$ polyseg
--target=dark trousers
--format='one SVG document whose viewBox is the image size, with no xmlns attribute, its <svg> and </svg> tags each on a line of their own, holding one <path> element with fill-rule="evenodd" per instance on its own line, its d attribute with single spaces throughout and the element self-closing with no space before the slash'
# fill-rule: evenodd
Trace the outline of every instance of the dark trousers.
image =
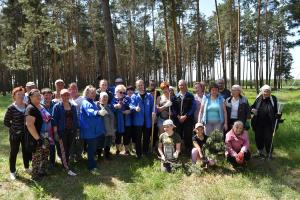
<svg viewBox="0 0 300 200">
<path fill-rule="evenodd" d="M 265 148 L 268 155 L 270 152 L 271 145 L 273 132 L 273 127 L 271 124 L 265 123 L 266 124 L 261 124 L 257 125 L 255 132 L 255 140 L 257 148 L 257 149 L 262 151 Z"/>
<path fill-rule="evenodd" d="M 25 168 L 29 168 L 30 153 L 26 151 L 24 134 L 16 136 L 17 135 L 10 135 L 9 142 L 10 140 L 10 151 L 9 160 L 10 168 L 10 172 L 13 173 L 16 171 L 16 160 L 19 149 L 20 144 L 21 144 L 23 160 L 23 163 Z"/>
<path fill-rule="evenodd" d="M 127 144 L 131 143 L 129 142 L 135 143 L 135 130 L 133 126 L 128 126 L 126 127 L 125 128 L 125 134 L 127 135 L 129 143 Z"/>
<path fill-rule="evenodd" d="M 136 148 L 136 153 L 138 157 L 141 157 L 142 154 L 148 154 L 149 150 L 150 137 L 151 129 L 152 128 L 147 128 L 144 126 L 135 126 L 135 130 Z"/>
<path fill-rule="evenodd" d="M 115 143 L 116 145 L 120 145 L 122 142 L 122 137 L 123 139 L 123 144 L 127 146 L 128 144 L 129 146 L 130 140 L 130 135 L 129 135 L 130 133 L 125 131 L 125 133 L 116 133 L 116 138 Z"/>
<path fill-rule="evenodd" d="M 74 138 L 74 134 L 73 130 L 65 130 L 63 134 L 62 135 L 62 139 L 61 137 L 63 144 L 63 146 L 65 154 L 66 162 L 69 163 L 70 152 L 72 144 L 73 144 Z"/>
<path fill-rule="evenodd" d="M 55 164 L 56 152 L 55 151 L 56 147 L 55 149 L 55 144 L 51 145 L 50 146 L 50 158 L 49 159 L 50 165 L 54 166 Z"/>
<path fill-rule="evenodd" d="M 159 130 L 157 124 L 157 123 L 154 124 L 153 139 L 153 147 L 156 147 L 156 143 L 158 142 L 159 136 Z"/>
<path fill-rule="evenodd" d="M 94 170 L 92 169 L 96 168 L 97 164 L 95 160 L 95 155 L 97 151 L 98 148 L 103 148 L 103 144 L 104 144 L 105 137 L 96 137 L 98 138 L 85 139 L 85 141 L 87 145 L 88 163 L 88 169 L 90 170 Z"/>
<path fill-rule="evenodd" d="M 185 152 L 189 155 L 191 151 L 193 146 L 192 143 L 193 124 L 193 119 L 191 118 L 189 118 L 184 121 L 186 122 L 181 123 L 179 122 L 176 124 L 177 126 L 176 132 L 180 135 L 181 138 L 184 142 L 185 148 Z"/>
<path fill-rule="evenodd" d="M 239 165 L 236 161 L 235 157 L 231 156 L 228 156 L 227 159 L 227 161 L 231 163 L 231 164 L 235 166 Z M 251 157 L 251 154 L 248 150 L 245 154 L 244 152 L 244 161 L 249 161 Z"/>
</svg>

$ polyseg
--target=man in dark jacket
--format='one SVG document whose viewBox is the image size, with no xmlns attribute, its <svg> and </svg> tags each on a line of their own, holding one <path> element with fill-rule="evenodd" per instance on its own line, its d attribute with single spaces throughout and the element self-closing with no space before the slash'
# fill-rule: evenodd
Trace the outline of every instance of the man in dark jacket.
<svg viewBox="0 0 300 200">
<path fill-rule="evenodd" d="M 193 94 L 192 94 L 187 91 L 187 85 L 185 80 L 180 80 L 178 83 L 179 93 L 174 97 L 172 101 L 173 105 L 172 106 L 172 110 L 174 118 L 175 123 L 177 127 L 177 131 L 176 131 L 184 141 L 185 147 L 185 151 L 189 154 L 192 148 L 192 137 L 193 127 L 194 121 L 193 116 L 195 109 L 195 102 Z"/>
</svg>

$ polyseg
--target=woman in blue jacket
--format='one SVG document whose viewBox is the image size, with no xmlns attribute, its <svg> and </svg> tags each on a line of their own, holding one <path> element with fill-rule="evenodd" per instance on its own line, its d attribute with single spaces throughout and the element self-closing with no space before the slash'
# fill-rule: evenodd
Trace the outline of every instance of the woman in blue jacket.
<svg viewBox="0 0 300 200">
<path fill-rule="evenodd" d="M 131 113 L 129 106 L 130 101 L 129 99 L 125 97 L 126 91 L 126 87 L 123 85 L 117 85 L 115 89 L 115 95 L 111 102 L 112 104 L 113 111 L 114 111 L 117 124 L 117 128 L 116 141 L 115 140 L 117 150 L 116 151 L 117 156 L 120 153 L 121 149 L 121 142 L 123 136 L 123 143 L 125 147 L 125 150 L 126 154 L 129 154 L 129 139 L 128 135 L 125 134 L 125 116 Z"/>
<path fill-rule="evenodd" d="M 103 109 L 99 110 L 94 100 L 96 96 L 96 89 L 91 85 L 87 85 L 83 93 L 83 97 L 85 98 L 82 102 L 80 113 L 80 137 L 85 141 L 87 145 L 88 161 L 88 169 L 92 172 L 97 172 L 96 167 L 96 162 L 94 158 L 95 154 L 100 143 L 104 143 L 105 134 L 105 130 L 102 117 L 108 113 Z"/>
<path fill-rule="evenodd" d="M 72 176 L 73 176 L 77 175 L 71 171 L 68 166 L 69 162 L 70 153 L 70 149 L 75 138 L 75 135 L 78 127 L 78 123 L 77 112 L 76 107 L 69 102 L 70 94 L 68 90 L 66 89 L 62 89 L 60 93 L 61 99 L 61 101 L 56 104 L 53 108 L 53 114 L 52 112 L 53 119 L 53 123 L 52 123 L 54 131 L 54 137 L 58 140 L 60 148 L 59 156 L 61 157 L 62 163 L 64 167 L 68 170 L 68 174 Z"/>
<path fill-rule="evenodd" d="M 140 157 L 141 159 L 142 154 L 148 154 L 150 139 L 151 128 L 152 122 L 152 117 L 155 117 L 155 112 L 153 112 L 153 106 L 154 102 L 153 97 L 150 93 L 146 93 L 145 91 L 144 82 L 143 80 L 139 80 L 137 81 L 136 82 L 136 87 L 138 91 L 138 92 L 131 97 L 130 109 L 133 113 L 133 124 L 135 128 L 136 152 L 138 160 Z M 143 139 L 143 148 L 142 145 L 142 137 Z"/>
</svg>

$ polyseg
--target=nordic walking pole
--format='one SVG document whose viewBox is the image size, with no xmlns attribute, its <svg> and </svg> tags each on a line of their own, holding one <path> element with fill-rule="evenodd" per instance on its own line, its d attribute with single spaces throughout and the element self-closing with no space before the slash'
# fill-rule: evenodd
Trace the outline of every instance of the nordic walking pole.
<svg viewBox="0 0 300 200">
<path fill-rule="evenodd" d="M 154 120 L 152 116 L 152 113 L 155 112 L 156 103 L 157 91 L 155 88 L 154 95 L 154 99 L 153 110 L 151 114 L 152 122 L 151 138 L 151 148 L 150 146 L 151 152 L 153 152 L 153 142 L 154 128 Z"/>
<path fill-rule="evenodd" d="M 168 112 L 169 116 L 169 119 L 171 119 L 171 107 L 170 105 L 168 111 L 169 109 L 169 114 Z M 170 87 L 169 90 L 169 101 L 171 101 L 171 96 Z"/>
<path fill-rule="evenodd" d="M 269 160 L 271 157 L 273 144 L 273 140 L 276 132 L 276 128 L 278 123 L 278 119 L 276 117 L 274 129 L 273 131 L 271 144 L 270 149 L 270 151 L 268 156 Z M 283 105 L 278 102 L 278 110 L 277 114 L 281 114 L 282 112 Z"/>
</svg>

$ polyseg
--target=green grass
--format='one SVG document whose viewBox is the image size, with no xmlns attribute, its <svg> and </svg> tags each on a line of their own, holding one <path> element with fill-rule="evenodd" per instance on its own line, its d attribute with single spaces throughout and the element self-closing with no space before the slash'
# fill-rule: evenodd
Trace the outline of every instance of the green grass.
<svg viewBox="0 0 300 200">
<path fill-rule="evenodd" d="M 21 153 L 19 153 L 17 163 L 17 168 L 19 176 L 17 181 L 12 182 L 9 178 L 9 168 L 8 163 L 9 147 L 7 130 L 3 125 L 3 117 L 5 110 L 11 99 L 10 97 L 0 97 L 0 199 L 165 199 L 259 199 L 300 199 L 300 92 L 296 89 L 286 89 L 274 93 L 280 101 L 285 103 L 284 114 L 285 122 L 280 127 L 276 134 L 274 142 L 275 150 L 275 159 L 272 161 L 261 161 L 254 159 L 250 162 L 248 168 L 239 172 L 231 172 L 228 163 L 203 173 L 194 173 L 190 174 L 186 169 L 180 169 L 171 174 L 160 173 L 160 162 L 155 158 L 144 158 L 138 162 L 135 159 L 122 156 L 116 157 L 110 162 L 101 161 L 98 163 L 101 172 L 99 176 L 91 175 L 86 168 L 86 160 L 74 165 L 74 170 L 79 173 L 77 177 L 68 177 L 58 164 L 54 171 L 47 178 L 40 182 L 36 183 L 30 180 L 30 176 L 24 173 L 21 157 Z M 247 90 L 246 94 L 252 104 L 256 92 Z M 252 132 L 250 132 L 251 144 L 252 153 L 255 151 L 255 147 Z M 190 163 L 189 157 L 184 159 Z"/>
</svg>

